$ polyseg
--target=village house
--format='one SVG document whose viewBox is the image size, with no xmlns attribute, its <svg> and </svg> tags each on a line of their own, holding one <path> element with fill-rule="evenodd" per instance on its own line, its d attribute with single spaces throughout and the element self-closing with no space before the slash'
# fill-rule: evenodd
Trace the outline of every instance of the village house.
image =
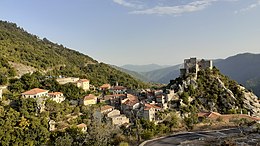
<svg viewBox="0 0 260 146">
<path fill-rule="evenodd" d="M 48 124 L 49 122 L 49 131 L 53 131 L 56 130 L 55 126 L 56 122 L 53 120 L 49 120 Z"/>
<path fill-rule="evenodd" d="M 143 110 L 142 113 L 142 117 L 147 120 L 151 121 L 155 121 L 156 119 L 156 112 L 160 111 L 163 109 L 153 104 L 144 104 Z"/>
<path fill-rule="evenodd" d="M 146 92 L 146 98 L 150 100 L 153 100 L 155 96 L 154 92 L 150 91 Z"/>
<path fill-rule="evenodd" d="M 104 85 L 100 86 L 100 90 L 105 91 L 103 90 L 108 90 L 112 87 L 111 86 L 110 84 L 102 84 Z"/>
<path fill-rule="evenodd" d="M 126 94 L 115 94 L 113 95 L 106 95 L 100 99 L 100 102 L 104 102 L 110 105 L 115 107 L 119 107 L 120 105 L 120 100 L 125 99 L 126 98 Z"/>
<path fill-rule="evenodd" d="M 132 94 L 127 94 L 127 98 L 122 100 L 121 101 L 121 111 L 128 116 L 132 115 L 131 114 L 131 111 L 136 109 L 140 108 L 140 104 L 137 96 L 131 95 Z"/>
<path fill-rule="evenodd" d="M 50 92 L 52 93 L 48 93 L 48 95 L 50 98 L 52 100 L 58 103 L 60 103 L 65 100 L 65 98 L 63 94 L 64 93 L 58 92 Z"/>
<path fill-rule="evenodd" d="M 114 107 L 109 105 L 105 105 L 101 107 L 100 111 L 102 114 L 107 113 L 114 110 Z"/>
<path fill-rule="evenodd" d="M 114 110 L 110 111 L 107 115 L 108 119 L 110 120 L 113 125 L 120 126 L 124 124 L 129 124 L 129 118 L 128 118 L 124 115 L 120 114 L 120 111 L 118 110 Z"/>
<path fill-rule="evenodd" d="M 85 96 L 82 101 L 82 104 L 85 105 L 90 105 L 97 104 L 97 97 L 94 95 L 92 94 L 88 94 L 90 95 Z"/>
<path fill-rule="evenodd" d="M 25 98 L 32 98 L 36 99 L 37 107 L 37 109 L 40 113 L 44 111 L 45 107 L 45 98 L 42 97 L 48 97 L 48 90 L 46 90 L 38 88 L 33 88 L 35 89 L 32 89 L 23 93 L 22 92 L 22 97 Z"/>
<path fill-rule="evenodd" d="M 81 132 L 86 133 L 87 131 L 87 125 L 83 123 L 80 124 L 79 125 L 78 123 L 77 128 L 81 130 Z"/>
<path fill-rule="evenodd" d="M 166 96 L 163 94 L 159 94 L 157 95 L 156 96 L 156 101 L 160 106 L 161 107 L 164 109 L 167 109 L 168 108 L 166 100 Z"/>
<path fill-rule="evenodd" d="M 127 88 L 123 86 L 115 86 L 109 89 L 111 90 L 108 90 L 114 94 L 126 94 Z"/>
<path fill-rule="evenodd" d="M 78 88 L 82 88 L 85 92 L 86 91 L 90 89 L 90 83 L 89 85 L 90 81 L 86 79 L 81 79 L 76 82 L 76 85 Z"/>
<path fill-rule="evenodd" d="M 166 102 L 170 102 L 170 101 L 175 99 L 175 95 L 174 90 L 166 90 Z"/>
<path fill-rule="evenodd" d="M 47 97 L 48 95 L 48 90 L 46 90 L 38 88 L 33 88 L 35 89 L 32 89 L 23 93 L 22 92 L 22 97 L 27 98 L 37 98 L 45 96 Z"/>
</svg>

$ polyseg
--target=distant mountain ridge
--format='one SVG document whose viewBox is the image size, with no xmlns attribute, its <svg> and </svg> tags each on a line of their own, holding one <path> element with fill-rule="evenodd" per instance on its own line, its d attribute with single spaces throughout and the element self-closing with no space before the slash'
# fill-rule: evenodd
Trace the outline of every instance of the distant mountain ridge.
<svg viewBox="0 0 260 146">
<path fill-rule="evenodd" d="M 169 65 L 164 65 L 152 64 L 142 65 L 138 65 L 126 64 L 128 65 L 124 65 L 119 68 L 121 68 L 131 71 L 137 72 L 141 73 L 139 72 L 148 72 L 153 71 L 159 69 L 165 68 L 171 66 Z"/>
<path fill-rule="evenodd" d="M 260 54 L 246 53 L 242 53 L 232 56 L 231 56 L 225 59 L 219 59 L 213 60 L 213 65 L 217 67 L 224 74 L 228 76 L 232 79 L 237 81 L 238 83 L 242 84 L 247 88 L 253 90 L 256 95 L 260 96 Z M 147 78 L 144 80 L 142 78 L 138 78 L 144 81 L 148 80 L 146 79 L 148 78 L 150 82 L 156 82 L 165 84 L 169 83 L 169 81 L 178 77 L 180 73 L 179 69 L 182 64 L 177 65 L 159 69 L 155 69 L 151 71 L 147 72 L 138 72 L 135 74 L 141 74 L 141 76 L 145 76 Z"/>
<path fill-rule="evenodd" d="M 239 54 L 227 58 L 213 64 L 224 74 L 235 80 L 239 83 L 244 85 L 247 88 L 253 90 L 256 95 L 260 96 L 260 54 L 245 53 Z"/>
</svg>

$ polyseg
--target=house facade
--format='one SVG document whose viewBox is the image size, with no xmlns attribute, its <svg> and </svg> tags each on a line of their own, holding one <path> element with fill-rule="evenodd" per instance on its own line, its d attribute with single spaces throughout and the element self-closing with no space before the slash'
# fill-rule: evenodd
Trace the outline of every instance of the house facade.
<svg viewBox="0 0 260 146">
<path fill-rule="evenodd" d="M 83 123 L 79 124 L 78 123 L 77 128 L 78 128 L 82 131 L 80 132 L 86 133 L 87 131 L 87 125 Z"/>
<path fill-rule="evenodd" d="M 106 105 L 102 106 L 100 111 L 102 114 L 107 113 L 114 110 L 114 107 L 109 105 Z"/>
<path fill-rule="evenodd" d="M 144 105 L 143 110 L 143 115 L 142 115 L 144 119 L 151 121 L 155 121 L 156 119 L 156 112 L 163 110 L 162 108 L 153 104 L 144 104 L 143 107 Z"/>
<path fill-rule="evenodd" d="M 119 126 L 125 124 L 129 124 L 129 118 L 128 118 L 124 115 L 120 114 L 120 111 L 118 110 L 113 110 L 108 113 L 107 114 L 108 119 L 110 120 L 113 125 L 115 125 Z"/>
<path fill-rule="evenodd" d="M 48 93 L 48 95 L 51 99 L 52 100 L 58 103 L 60 103 L 65 100 L 65 98 L 63 94 L 64 93 L 58 92 L 51 92 L 53 93 Z"/>
<path fill-rule="evenodd" d="M 35 89 L 32 89 L 23 93 L 22 92 L 22 97 L 25 98 L 37 98 L 45 96 L 48 96 L 48 90 L 46 90 L 38 88 L 33 88 Z"/>
<path fill-rule="evenodd" d="M 90 83 L 89 85 L 90 81 L 86 79 L 81 79 L 76 82 L 76 85 L 78 88 L 82 88 L 85 92 L 86 91 L 90 89 Z"/>
<path fill-rule="evenodd" d="M 90 105 L 97 104 L 97 97 L 95 95 L 91 94 L 88 95 L 83 98 L 82 104 L 85 105 Z"/>
<path fill-rule="evenodd" d="M 111 92 L 114 94 L 125 94 L 127 90 L 127 88 L 123 86 L 115 86 L 111 88 L 110 91 Z"/>
</svg>

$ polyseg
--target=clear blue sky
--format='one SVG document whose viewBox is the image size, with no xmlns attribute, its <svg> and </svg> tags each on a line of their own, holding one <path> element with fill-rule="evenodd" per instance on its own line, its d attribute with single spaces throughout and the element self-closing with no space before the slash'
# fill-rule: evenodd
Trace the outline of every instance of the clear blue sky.
<svg viewBox="0 0 260 146">
<path fill-rule="evenodd" d="M 152 63 L 174 65 L 182 62 L 184 58 L 195 56 L 201 58 L 223 58 L 240 53 L 247 52 L 260 53 L 260 0 L 0 0 L 0 19 L 17 23 L 26 30 L 42 38 L 45 37 L 52 41 L 79 51 L 90 56 L 99 61 L 111 64 L 119 65 L 128 64 L 148 64 Z"/>
</svg>

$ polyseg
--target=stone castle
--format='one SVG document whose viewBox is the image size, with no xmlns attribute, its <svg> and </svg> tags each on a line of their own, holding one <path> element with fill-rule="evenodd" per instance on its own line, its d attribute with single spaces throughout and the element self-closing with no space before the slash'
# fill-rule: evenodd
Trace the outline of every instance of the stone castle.
<svg viewBox="0 0 260 146">
<path fill-rule="evenodd" d="M 213 65 L 212 60 L 199 59 L 195 58 L 191 58 L 189 59 L 185 59 L 184 62 L 184 68 L 181 68 L 180 71 L 180 77 L 183 77 L 189 74 L 193 74 L 197 75 L 197 72 L 204 69 L 209 69 L 207 68 L 212 69 L 213 67 Z"/>
</svg>

